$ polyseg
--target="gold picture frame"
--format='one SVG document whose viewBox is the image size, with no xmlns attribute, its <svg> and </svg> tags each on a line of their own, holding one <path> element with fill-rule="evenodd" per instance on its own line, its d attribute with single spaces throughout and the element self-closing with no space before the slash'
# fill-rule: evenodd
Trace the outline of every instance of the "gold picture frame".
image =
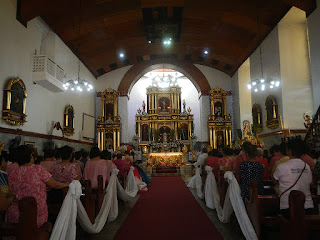
<svg viewBox="0 0 320 240">
<path fill-rule="evenodd" d="M 252 113 L 253 125 L 257 126 L 256 127 L 257 133 L 260 133 L 263 129 L 262 118 L 262 114 L 260 106 L 258 104 L 254 104 L 252 108 Z"/>
<path fill-rule="evenodd" d="M 24 145 L 29 146 L 33 148 L 35 148 L 35 142 L 28 141 L 24 141 Z"/>
<path fill-rule="evenodd" d="M 72 136 L 74 133 L 74 119 L 75 115 L 73 106 L 69 105 L 67 105 L 64 112 L 64 124 L 63 133 L 68 136 Z"/>
<path fill-rule="evenodd" d="M 26 103 L 27 93 L 26 88 L 24 83 L 20 78 L 16 77 L 9 79 L 9 81 L 6 89 L 4 89 L 4 98 L 2 114 L 2 119 L 3 119 L 8 123 L 12 125 L 23 125 L 26 121 Z"/>
<path fill-rule="evenodd" d="M 267 128 L 272 129 L 276 129 L 279 125 L 279 121 L 278 106 L 276 102 L 276 99 L 272 96 L 270 95 L 266 98 L 265 105 L 267 119 L 266 124 Z"/>
</svg>

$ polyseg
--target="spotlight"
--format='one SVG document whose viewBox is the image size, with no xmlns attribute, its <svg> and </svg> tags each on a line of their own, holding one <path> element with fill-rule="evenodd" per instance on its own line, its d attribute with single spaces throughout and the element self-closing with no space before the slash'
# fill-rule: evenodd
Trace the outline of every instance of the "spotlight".
<svg viewBox="0 0 320 240">
<path fill-rule="evenodd" d="M 209 53 L 206 49 L 204 52 L 205 56 L 206 55 Z"/>
<path fill-rule="evenodd" d="M 119 56 L 121 58 L 125 57 L 124 56 L 124 53 L 120 53 Z"/>
<path fill-rule="evenodd" d="M 252 85 L 255 86 L 257 84 L 254 80 L 254 82 L 252 82 Z"/>
<path fill-rule="evenodd" d="M 248 84 L 247 86 L 249 90 L 252 88 L 251 84 Z"/>
<path fill-rule="evenodd" d="M 278 87 L 279 87 L 280 83 L 280 81 L 276 81 L 275 86 Z"/>
<path fill-rule="evenodd" d="M 150 40 L 147 42 L 150 44 L 153 42 Z"/>
</svg>

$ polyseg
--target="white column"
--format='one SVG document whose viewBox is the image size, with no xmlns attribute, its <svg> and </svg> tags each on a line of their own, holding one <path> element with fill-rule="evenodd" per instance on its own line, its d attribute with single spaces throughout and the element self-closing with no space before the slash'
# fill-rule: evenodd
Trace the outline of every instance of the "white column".
<svg viewBox="0 0 320 240">
<path fill-rule="evenodd" d="M 128 119 L 128 97 L 126 96 L 122 97 L 118 97 L 118 115 L 120 116 L 121 120 L 121 141 L 123 143 L 127 143 L 131 141 L 127 138 L 129 138 Z"/>
<path fill-rule="evenodd" d="M 198 141 L 204 142 L 208 142 L 209 140 L 209 136 L 208 131 L 209 133 L 208 122 L 208 118 L 210 114 L 210 99 L 208 95 L 204 96 L 201 96 L 199 100 L 200 104 L 200 136 Z"/>
</svg>

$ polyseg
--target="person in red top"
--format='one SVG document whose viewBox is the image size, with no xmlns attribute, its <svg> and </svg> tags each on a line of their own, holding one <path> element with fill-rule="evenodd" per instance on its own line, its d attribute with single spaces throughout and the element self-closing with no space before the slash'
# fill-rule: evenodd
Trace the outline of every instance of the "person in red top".
<svg viewBox="0 0 320 240">
<path fill-rule="evenodd" d="M 220 155 L 218 150 L 217 149 L 213 149 L 213 150 L 209 152 L 208 161 L 207 165 L 210 166 L 213 170 L 213 172 L 216 178 L 218 177 L 218 175 L 220 168 L 218 163 L 220 158 Z"/>
<path fill-rule="evenodd" d="M 263 180 L 269 180 L 270 178 L 270 172 L 268 170 L 268 160 L 265 158 L 263 158 L 263 153 L 264 153 L 262 148 L 257 148 L 257 157 L 256 161 L 261 163 L 263 166 L 264 167 Z"/>
<path fill-rule="evenodd" d="M 271 147 L 270 151 L 273 151 L 273 156 L 270 161 L 268 168 L 269 174 L 272 171 L 274 164 L 278 161 L 283 157 L 285 156 L 281 151 L 281 147 L 285 147 L 281 145 L 276 145 L 276 144 Z"/>
<path fill-rule="evenodd" d="M 219 165 L 220 170 L 227 171 L 228 171 L 232 170 L 233 164 L 233 150 L 229 147 L 224 147 L 222 153 L 223 157 L 219 159 L 218 163 Z"/>
<path fill-rule="evenodd" d="M 246 151 L 249 148 L 247 147 L 251 147 L 253 145 L 249 142 L 247 141 L 242 144 L 242 150 L 238 156 L 237 157 L 233 164 L 233 170 L 237 172 L 239 171 L 239 167 L 240 163 L 247 160 Z"/>
</svg>

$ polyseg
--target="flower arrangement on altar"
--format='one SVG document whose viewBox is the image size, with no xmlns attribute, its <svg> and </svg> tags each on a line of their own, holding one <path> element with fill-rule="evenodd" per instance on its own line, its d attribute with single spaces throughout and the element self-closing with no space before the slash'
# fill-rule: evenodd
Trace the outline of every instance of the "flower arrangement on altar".
<svg viewBox="0 0 320 240">
<path fill-rule="evenodd" d="M 176 140 L 175 142 L 177 146 L 182 146 L 183 145 L 183 141 L 181 140 Z"/>
</svg>

